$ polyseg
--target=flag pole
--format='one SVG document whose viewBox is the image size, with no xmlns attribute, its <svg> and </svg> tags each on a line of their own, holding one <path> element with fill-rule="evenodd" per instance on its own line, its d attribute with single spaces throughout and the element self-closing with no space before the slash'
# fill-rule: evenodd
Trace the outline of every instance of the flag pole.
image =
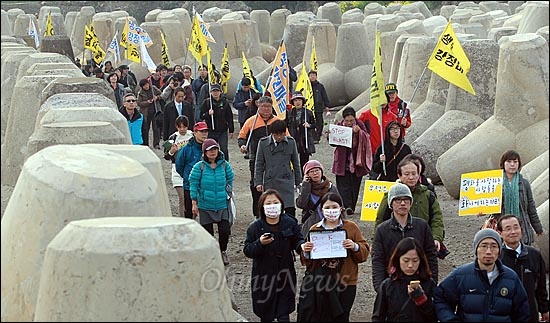
<svg viewBox="0 0 550 323">
<path fill-rule="evenodd" d="M 382 116 L 382 106 L 378 106 L 377 109 L 379 109 L 379 114 L 378 114 L 380 117 L 379 123 L 380 127 L 381 143 L 381 151 L 385 156 L 384 145 L 383 127 Z M 385 161 L 382 163 L 384 175 L 386 176 L 387 174 Z"/>
<path fill-rule="evenodd" d="M 427 64 L 426 64 L 422 72 L 418 81 L 416 82 L 415 87 L 412 94 L 410 101 L 408 101 L 408 107 L 410 110 L 410 107 L 417 91 L 419 87 L 421 81 L 425 73 L 427 68 Z M 405 117 L 405 111 L 403 117 Z"/>
<path fill-rule="evenodd" d="M 245 145 L 247 152 L 251 138 L 251 136 L 255 126 L 259 112 L 259 109 L 257 109 L 251 129 L 248 136 L 246 146 Z M 273 64 L 272 67 L 272 68 L 269 74 L 268 78 L 266 82 L 265 88 L 267 92 L 267 90 L 271 81 L 272 75 L 274 68 Z M 284 41 L 284 35 L 280 43 L 279 48 L 281 47 Z"/>
</svg>

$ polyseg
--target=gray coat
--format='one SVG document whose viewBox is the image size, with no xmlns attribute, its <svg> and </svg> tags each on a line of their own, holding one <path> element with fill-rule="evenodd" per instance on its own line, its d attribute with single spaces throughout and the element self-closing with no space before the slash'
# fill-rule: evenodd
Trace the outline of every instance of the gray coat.
<svg viewBox="0 0 550 323">
<path fill-rule="evenodd" d="M 263 185 L 264 191 L 271 188 L 277 190 L 282 196 L 285 207 L 295 207 L 294 187 L 299 185 L 302 180 L 302 175 L 298 152 L 295 140 L 291 136 L 286 136 L 276 147 L 271 135 L 261 139 L 258 146 L 255 163 L 254 186 Z"/>
</svg>

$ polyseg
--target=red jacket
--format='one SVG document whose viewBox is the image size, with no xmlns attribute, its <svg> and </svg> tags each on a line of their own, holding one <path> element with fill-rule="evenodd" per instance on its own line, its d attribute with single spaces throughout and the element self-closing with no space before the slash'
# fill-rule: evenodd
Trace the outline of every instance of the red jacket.
<svg viewBox="0 0 550 323">
<path fill-rule="evenodd" d="M 360 114 L 358 120 L 364 122 L 370 132 L 371 151 L 374 156 L 376 150 L 380 145 L 384 139 L 382 135 L 381 136 L 380 126 L 378 123 L 378 119 L 372 114 L 371 109 L 369 109 Z M 382 111 L 382 129 L 383 129 L 382 133 L 385 133 L 385 129 L 388 123 L 394 120 L 397 120 L 397 115 L 393 113 L 385 107 Z"/>
</svg>

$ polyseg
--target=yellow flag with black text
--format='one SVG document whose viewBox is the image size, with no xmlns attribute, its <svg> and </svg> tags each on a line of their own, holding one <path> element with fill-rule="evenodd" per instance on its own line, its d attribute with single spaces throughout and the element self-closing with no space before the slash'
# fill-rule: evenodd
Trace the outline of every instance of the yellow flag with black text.
<svg viewBox="0 0 550 323">
<path fill-rule="evenodd" d="M 44 34 L 44 36 L 53 36 L 54 34 L 54 29 L 51 14 L 51 12 L 49 12 L 47 18 L 46 26 Z"/>
<path fill-rule="evenodd" d="M 216 75 L 214 72 L 214 68 L 211 59 L 211 50 L 209 46 L 207 48 L 207 59 L 208 75 L 210 84 L 214 84 L 218 82 Z"/>
<path fill-rule="evenodd" d="M 437 44 L 428 62 L 427 66 L 430 70 L 449 82 L 454 85 L 474 95 L 475 95 L 475 91 L 472 86 L 467 76 L 470 69 L 470 63 L 455 34 L 452 27 L 451 21 L 450 21 L 441 35 Z"/>
<path fill-rule="evenodd" d="M 227 93 L 228 87 L 228 82 L 231 76 L 230 74 L 230 70 L 228 56 L 228 51 L 227 44 L 226 42 L 222 58 L 221 65 L 221 85 L 223 93 Z"/>
<path fill-rule="evenodd" d="M 132 43 L 128 42 L 127 45 L 127 49 L 126 51 L 127 55 L 127 59 L 134 62 L 139 63 L 141 63 L 140 50 Z"/>
<path fill-rule="evenodd" d="M 315 44 L 315 40 L 313 36 L 312 39 L 312 49 L 310 57 L 310 71 L 317 71 L 318 69 L 318 63 L 317 58 Z"/>
<path fill-rule="evenodd" d="M 385 94 L 384 80 L 382 66 L 381 48 L 380 35 L 380 31 L 377 31 L 376 34 L 375 49 L 374 60 L 372 70 L 370 89 L 370 104 L 371 112 L 378 120 L 378 124 L 381 125 L 381 106 L 387 103 L 387 98 Z"/>
<path fill-rule="evenodd" d="M 127 48 L 127 41 L 129 25 L 129 19 L 130 18 L 126 17 L 126 21 L 122 32 L 121 35 L 120 43 L 119 43 L 121 47 Z"/>
<path fill-rule="evenodd" d="M 306 100 L 305 104 L 305 108 L 306 108 L 314 112 L 314 100 L 312 87 L 305 66 L 305 62 L 303 62 L 301 71 L 296 84 L 295 90 L 302 93 L 302 94 Z"/>
<path fill-rule="evenodd" d="M 160 32 L 162 48 L 161 51 L 161 55 L 163 66 L 164 64 L 167 68 L 171 68 L 170 61 L 168 54 L 168 50 L 164 35 L 162 34 L 164 33 Z"/>
<path fill-rule="evenodd" d="M 189 42 L 188 49 L 199 64 L 202 64 L 202 57 L 206 55 L 208 51 L 207 42 L 202 32 L 197 16 L 195 16 L 193 20 L 191 36 Z"/>
<path fill-rule="evenodd" d="M 252 78 L 252 73 L 245 55 L 244 50 L 242 53 L 242 62 L 243 76 L 249 79 L 251 84 L 251 88 L 258 92 L 258 88 L 257 90 L 255 84 L 253 77 Z"/>
</svg>

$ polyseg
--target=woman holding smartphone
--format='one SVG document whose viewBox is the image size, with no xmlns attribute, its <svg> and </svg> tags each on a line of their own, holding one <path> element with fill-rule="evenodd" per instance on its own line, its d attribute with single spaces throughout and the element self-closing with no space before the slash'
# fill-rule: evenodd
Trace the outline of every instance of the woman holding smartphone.
<svg viewBox="0 0 550 323">
<path fill-rule="evenodd" d="M 437 285 L 431 277 L 431 273 L 426 256 L 421 244 L 414 238 L 408 237 L 401 240 L 396 246 L 389 262 L 388 269 L 390 276 L 383 281 L 375 300 L 372 318 L 372 322 L 437 322 L 437 317 L 432 300 L 434 290 Z"/>
<path fill-rule="evenodd" d="M 295 310 L 295 288 L 297 280 L 294 264 L 295 252 L 301 252 L 301 245 L 304 241 L 299 225 L 293 217 L 284 212 L 284 204 L 282 196 L 275 189 L 268 189 L 260 197 L 258 204 L 260 217 L 249 225 L 243 251 L 246 256 L 253 259 L 251 285 L 253 308 L 254 313 L 260 318 L 262 322 L 267 321 L 290 322 L 290 313 Z"/>
</svg>

